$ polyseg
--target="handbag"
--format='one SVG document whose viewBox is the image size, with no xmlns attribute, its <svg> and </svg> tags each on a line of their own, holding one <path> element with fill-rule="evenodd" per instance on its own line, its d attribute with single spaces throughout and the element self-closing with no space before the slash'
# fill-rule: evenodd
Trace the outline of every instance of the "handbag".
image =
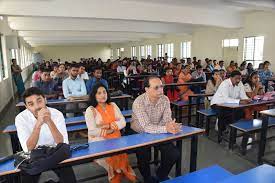
<svg viewBox="0 0 275 183">
<path fill-rule="evenodd" d="M 58 163 L 59 163 L 68 158 L 71 156 L 70 145 L 69 145 L 65 143 L 60 143 L 56 145 L 58 146 L 39 146 L 35 149 L 33 149 L 30 153 L 22 152 L 16 153 L 14 157 L 15 159 L 14 166 L 29 175 L 37 175 L 45 171 L 57 168 Z"/>
</svg>

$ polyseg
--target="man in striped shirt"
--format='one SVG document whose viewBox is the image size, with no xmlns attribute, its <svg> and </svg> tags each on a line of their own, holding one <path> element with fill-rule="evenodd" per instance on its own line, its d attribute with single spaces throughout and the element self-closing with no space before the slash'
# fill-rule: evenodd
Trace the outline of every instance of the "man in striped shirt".
<svg viewBox="0 0 275 183">
<path fill-rule="evenodd" d="M 146 79 L 144 83 L 145 89 L 146 92 L 138 97 L 136 99 L 133 104 L 133 112 L 132 117 L 131 128 L 133 133 L 174 133 L 172 134 L 178 133 L 181 129 L 181 125 L 172 120 L 171 114 L 170 103 L 168 97 L 163 94 L 163 85 L 161 81 L 158 77 L 153 76 Z M 161 151 L 161 162 L 159 167 L 156 173 L 157 177 L 152 177 L 151 175 L 149 163 L 151 154 L 150 149 L 148 147 L 137 150 L 136 154 L 138 162 L 138 167 L 141 173 L 144 178 L 144 182 L 147 183 L 163 181 L 168 179 L 168 175 L 172 167 L 176 161 L 179 157 L 179 153 L 178 150 L 173 143 L 166 143 L 157 147 L 157 149 Z"/>
</svg>

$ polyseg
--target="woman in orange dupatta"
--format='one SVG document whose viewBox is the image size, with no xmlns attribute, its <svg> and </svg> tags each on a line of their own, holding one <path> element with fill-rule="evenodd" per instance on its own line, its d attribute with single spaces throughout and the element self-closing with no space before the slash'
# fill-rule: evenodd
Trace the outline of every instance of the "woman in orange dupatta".
<svg viewBox="0 0 275 183">
<path fill-rule="evenodd" d="M 89 142 L 100 141 L 100 140 L 117 138 L 121 137 L 120 130 L 126 126 L 125 119 L 121 113 L 120 109 L 118 107 L 115 103 L 110 102 L 110 96 L 105 86 L 101 84 L 98 84 L 94 86 L 92 91 L 90 95 L 90 100 L 91 106 L 87 108 L 85 115 L 85 119 L 87 124 L 88 130 L 88 138 Z M 105 168 L 108 173 L 109 182 L 114 183 L 120 183 L 123 177 L 126 178 L 132 182 L 136 182 L 136 177 L 135 173 L 129 163 L 128 156 L 125 152 L 124 154 L 115 155 L 110 157 L 96 160 L 94 161 L 97 163 L 104 168 Z"/>
<path fill-rule="evenodd" d="M 185 65 L 183 68 L 183 70 L 179 75 L 177 83 L 180 84 L 185 83 L 191 80 L 192 78 L 191 74 L 190 73 L 190 67 L 189 65 Z M 189 95 L 193 94 L 193 93 L 189 87 L 190 86 L 179 86 L 178 88 L 180 89 L 179 96 L 183 101 L 188 101 L 188 99 Z"/>
</svg>

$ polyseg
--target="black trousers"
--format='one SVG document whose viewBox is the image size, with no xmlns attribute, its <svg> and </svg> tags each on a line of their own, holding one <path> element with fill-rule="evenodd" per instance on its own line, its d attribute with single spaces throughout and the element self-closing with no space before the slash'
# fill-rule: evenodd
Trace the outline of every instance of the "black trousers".
<svg viewBox="0 0 275 183">
<path fill-rule="evenodd" d="M 73 170 L 72 167 L 62 167 L 64 168 L 53 169 L 53 170 L 59 178 L 59 182 L 62 183 L 76 183 L 76 178 Z M 41 174 L 35 175 L 34 176 L 23 174 L 21 178 L 21 182 L 24 183 L 38 183 L 39 179 Z"/>
<path fill-rule="evenodd" d="M 156 172 L 156 175 L 160 182 L 166 180 L 171 169 L 176 162 L 180 155 L 179 151 L 173 143 L 164 143 L 166 144 L 159 145 L 154 148 L 161 152 L 161 160 L 160 165 Z M 151 147 L 145 147 L 137 150 L 136 149 L 136 153 L 138 168 L 140 172 L 144 179 L 144 183 L 149 183 L 153 182 L 151 174 L 150 166 L 151 154 Z M 136 132 L 129 128 L 130 134 L 135 134 L 138 132 Z"/>
<path fill-rule="evenodd" d="M 217 111 L 218 123 L 219 130 L 224 131 L 228 125 L 234 122 L 232 120 L 238 120 L 242 118 L 244 114 L 243 110 L 242 109 L 236 110 L 234 110 L 234 114 L 233 114 L 232 110 L 228 109 L 219 108 L 215 105 L 212 105 L 211 108 Z M 233 115 L 234 115 L 234 119 L 233 119 Z"/>
</svg>

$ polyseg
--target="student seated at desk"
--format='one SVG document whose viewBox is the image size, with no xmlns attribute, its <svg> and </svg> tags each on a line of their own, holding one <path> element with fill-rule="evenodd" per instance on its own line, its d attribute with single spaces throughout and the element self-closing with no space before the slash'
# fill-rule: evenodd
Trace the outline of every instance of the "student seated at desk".
<svg viewBox="0 0 275 183">
<path fill-rule="evenodd" d="M 222 60 L 218 62 L 220 63 L 218 64 L 214 67 L 214 69 L 221 70 L 221 69 L 226 70 L 225 66 L 224 65 L 224 61 Z"/>
<path fill-rule="evenodd" d="M 257 71 L 253 71 L 249 76 L 247 81 L 245 82 L 244 87 L 246 93 L 248 97 L 252 99 L 257 95 L 264 95 L 264 86 L 260 83 L 259 76 Z M 253 115 L 254 111 L 259 111 L 266 110 L 267 108 L 267 106 L 263 105 L 261 106 L 256 106 L 248 107 L 244 109 L 245 115 L 245 119 L 253 119 L 252 113 Z"/>
<path fill-rule="evenodd" d="M 165 74 L 161 79 L 164 85 L 165 84 L 169 84 L 174 83 L 174 80 L 172 68 L 166 68 L 165 70 Z M 170 101 L 177 101 L 179 99 L 178 96 L 178 92 L 176 86 L 172 86 L 167 88 L 166 89 L 166 93 L 168 94 L 166 94 Z"/>
<path fill-rule="evenodd" d="M 50 73 L 50 75 L 52 79 L 56 78 L 56 77 L 58 73 L 58 65 L 54 65 L 53 68 L 53 69 Z"/>
<path fill-rule="evenodd" d="M 104 79 L 102 77 L 102 68 L 100 67 L 94 67 L 93 72 L 93 77 L 89 80 L 86 82 L 87 93 L 90 94 L 93 88 L 97 83 L 101 83 L 106 86 L 107 90 L 108 88 L 108 82 Z"/>
<path fill-rule="evenodd" d="M 42 64 L 38 65 L 38 67 L 37 71 L 35 71 L 32 75 L 32 83 L 33 83 L 39 80 L 42 73 L 43 66 L 42 65 Z"/>
<path fill-rule="evenodd" d="M 90 102 L 91 106 L 86 109 L 85 118 L 88 129 L 88 138 L 89 142 L 100 141 L 100 140 L 117 138 L 121 137 L 120 130 L 124 128 L 126 125 L 125 119 L 117 105 L 114 103 L 110 102 L 110 96 L 106 86 L 100 83 L 94 86 L 90 95 Z M 129 179 L 130 181 L 135 182 L 136 176 L 128 161 L 128 156 L 125 152 L 124 154 L 115 155 L 111 157 L 96 160 L 97 163 L 104 168 L 105 168 L 108 173 L 109 182 L 114 183 L 120 183 L 122 178 L 125 177 Z"/>
<path fill-rule="evenodd" d="M 213 73 L 212 71 L 212 75 L 211 77 L 208 81 L 206 87 L 205 94 L 212 94 L 216 93 L 216 92 L 222 81 L 221 77 L 220 76 L 220 71 L 216 69 L 214 69 Z M 205 102 L 204 100 L 205 108 L 205 109 L 209 109 L 210 107 L 210 99 L 211 101 L 212 97 L 205 97 Z"/>
<path fill-rule="evenodd" d="M 178 77 L 182 70 L 182 64 L 181 63 L 177 63 L 175 68 L 173 70 L 173 75 L 176 77 Z"/>
<path fill-rule="evenodd" d="M 87 95 L 87 93 L 85 83 L 83 79 L 77 77 L 78 75 L 79 69 L 79 65 L 77 64 L 71 64 L 69 71 L 69 75 L 71 75 L 66 79 L 64 80 L 62 84 L 63 94 L 66 99 L 73 100 L 75 96 L 76 97 L 82 97 L 86 95 Z M 80 108 L 85 108 L 88 106 L 80 102 L 79 104 L 76 103 L 76 104 L 67 104 L 66 106 L 66 110 L 73 110 L 77 108 L 77 104 Z M 72 117 L 73 115 L 73 113 L 67 113 L 66 116 L 68 117 Z"/>
<path fill-rule="evenodd" d="M 192 74 L 192 78 L 191 81 L 194 82 L 206 82 L 206 75 L 201 65 L 197 65 L 196 68 L 197 69 L 193 72 L 192 72 L 191 76 Z M 189 87 L 194 93 L 199 94 L 201 93 L 201 86 L 198 86 L 194 85 Z"/>
<path fill-rule="evenodd" d="M 219 130 L 223 131 L 226 130 L 227 125 L 231 122 L 232 112 L 231 110 L 221 109 L 216 106 L 218 104 L 228 103 L 245 104 L 246 104 L 252 101 L 248 98 L 245 92 L 244 87 L 241 81 L 241 73 L 238 71 L 233 71 L 230 76 L 231 77 L 227 79 L 222 82 L 218 88 L 218 89 L 211 100 L 211 106 L 212 108 L 217 110 L 218 114 L 218 124 Z M 242 118 L 243 114 L 243 110 L 236 110 L 235 113 L 235 120 Z"/>
<path fill-rule="evenodd" d="M 178 133 L 181 129 L 181 125 L 172 120 L 171 115 L 170 102 L 168 97 L 163 94 L 163 85 L 160 79 L 154 75 L 150 77 L 146 78 L 144 85 L 146 92 L 136 98 L 133 104 L 133 110 L 130 134 L 143 133 L 174 133 L 172 134 Z M 171 169 L 180 155 L 178 150 L 173 143 L 168 143 L 161 145 L 157 146 L 157 148 L 161 153 L 161 158 L 160 167 L 157 169 L 156 174 L 157 177 L 152 177 L 149 164 L 151 155 L 150 147 L 145 147 L 137 150 L 136 153 L 138 165 L 139 170 L 143 177 L 145 183 L 150 183 L 167 180 L 168 179 L 168 175 Z"/>
<path fill-rule="evenodd" d="M 44 95 L 42 91 L 36 87 L 32 87 L 27 89 L 23 95 L 24 102 L 26 106 L 26 109 L 17 115 L 15 119 L 15 125 L 17 129 L 17 133 L 21 146 L 25 152 L 31 151 L 40 145 L 56 145 L 59 143 L 69 143 L 67 131 L 64 118 L 61 112 L 55 109 L 46 106 L 46 100 Z M 76 179 L 72 167 L 65 167 L 63 168 L 55 169 L 53 170 L 59 177 L 61 183 L 75 183 Z M 35 183 L 39 181 L 40 175 L 31 176 L 29 175 L 23 175 L 22 180 L 23 183 Z"/>
<path fill-rule="evenodd" d="M 189 65 L 185 65 L 184 67 L 183 65 L 183 69 L 178 78 L 178 79 L 177 83 L 180 84 L 185 83 L 191 81 L 192 77 L 190 73 L 190 67 Z M 193 94 L 193 93 L 189 87 L 190 86 L 180 86 L 178 87 L 180 91 L 179 92 L 179 97 L 184 101 L 188 101 L 188 99 L 189 95 Z"/>
<path fill-rule="evenodd" d="M 235 65 L 234 61 L 231 61 L 229 66 L 228 66 L 226 70 L 227 70 L 228 74 L 229 74 L 237 69 L 236 65 Z"/>
<path fill-rule="evenodd" d="M 125 70 L 126 72 L 126 67 L 124 66 L 123 65 L 122 61 L 118 61 L 118 66 L 116 70 L 117 70 L 117 73 L 124 73 Z"/>
<path fill-rule="evenodd" d="M 273 72 L 269 69 L 270 63 L 269 61 L 265 61 L 263 64 L 263 69 L 260 69 L 258 72 L 260 78 L 260 82 L 265 86 L 265 90 L 268 91 L 268 81 L 267 79 L 272 77 L 273 76 Z"/>
<path fill-rule="evenodd" d="M 84 81 L 89 80 L 89 78 L 88 74 L 85 70 L 85 67 L 82 63 L 79 68 L 79 73 L 78 77 L 84 80 Z"/>
<path fill-rule="evenodd" d="M 60 64 L 58 67 L 57 73 L 54 78 L 54 79 L 57 83 L 59 92 L 60 91 L 62 91 L 62 83 L 68 76 L 68 72 L 66 71 L 65 64 Z"/>
<path fill-rule="evenodd" d="M 43 91 L 44 94 L 47 99 L 54 99 L 58 98 L 58 89 L 57 82 L 52 79 L 50 75 L 50 70 L 44 69 L 42 69 L 42 73 L 39 80 L 33 83 L 32 87 L 36 87 Z"/>
</svg>

